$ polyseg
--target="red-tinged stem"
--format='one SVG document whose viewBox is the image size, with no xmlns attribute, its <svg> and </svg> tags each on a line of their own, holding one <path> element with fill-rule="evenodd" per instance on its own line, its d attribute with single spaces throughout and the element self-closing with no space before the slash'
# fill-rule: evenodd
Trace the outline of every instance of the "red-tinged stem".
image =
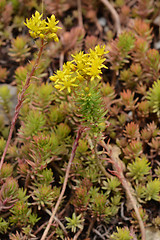
<svg viewBox="0 0 160 240">
<path fill-rule="evenodd" d="M 72 162 L 75 156 L 75 153 L 78 146 L 79 140 L 81 136 L 85 129 L 84 127 L 80 127 L 78 131 L 76 137 L 75 141 L 74 141 L 71 154 L 66 171 L 66 172 L 65 176 L 64 181 L 61 192 L 55 206 L 51 216 L 49 220 L 48 224 L 41 238 L 41 240 L 45 240 L 46 238 L 52 223 L 54 219 L 56 213 L 63 197 L 65 192 L 69 176 L 69 174 Z"/>
<path fill-rule="evenodd" d="M 23 87 L 21 92 L 18 97 L 18 102 L 15 108 L 15 112 L 12 120 L 10 129 L 9 134 L 5 148 L 3 154 L 1 158 L 0 165 L 0 172 L 5 158 L 6 153 L 10 143 L 12 136 L 16 121 L 18 117 L 20 110 L 25 99 L 25 93 L 28 88 L 30 84 L 31 79 L 34 74 L 35 71 L 38 65 L 40 58 L 41 57 L 44 46 L 44 41 L 42 38 L 41 42 L 41 46 L 36 60 L 29 75 L 27 76 L 25 84 Z"/>
</svg>

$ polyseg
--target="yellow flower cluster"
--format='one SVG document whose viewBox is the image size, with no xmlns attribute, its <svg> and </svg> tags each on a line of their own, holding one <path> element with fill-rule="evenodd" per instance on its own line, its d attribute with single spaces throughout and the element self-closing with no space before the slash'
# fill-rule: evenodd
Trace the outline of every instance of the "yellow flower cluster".
<svg viewBox="0 0 160 240">
<path fill-rule="evenodd" d="M 51 80 L 55 82 L 55 83 L 54 87 L 60 90 L 61 91 L 65 89 L 67 89 L 69 93 L 71 92 L 71 88 L 80 86 L 79 85 L 79 84 L 85 81 L 92 81 L 96 79 L 101 79 L 100 74 L 102 74 L 101 68 L 108 68 L 103 64 L 106 59 L 104 56 L 109 51 L 105 51 L 105 46 L 100 47 L 98 44 L 93 51 L 91 48 L 88 54 L 83 53 L 82 51 L 74 55 L 72 55 L 73 59 L 73 60 L 63 65 L 63 69 L 62 71 L 58 70 L 55 75 L 50 77 Z"/>
<path fill-rule="evenodd" d="M 41 20 L 43 14 L 41 14 L 37 11 L 36 10 L 35 15 L 31 15 L 33 16 L 29 19 L 26 19 L 26 23 L 24 22 L 25 25 L 30 29 L 29 32 L 31 36 L 31 37 L 35 38 L 39 38 L 43 39 L 47 41 L 52 39 L 56 42 L 60 41 L 59 40 L 56 33 L 58 29 L 62 29 L 59 27 L 55 25 L 57 25 L 59 21 L 56 21 L 55 16 L 53 15 L 49 18 L 46 19 L 49 21 L 43 20 Z"/>
</svg>

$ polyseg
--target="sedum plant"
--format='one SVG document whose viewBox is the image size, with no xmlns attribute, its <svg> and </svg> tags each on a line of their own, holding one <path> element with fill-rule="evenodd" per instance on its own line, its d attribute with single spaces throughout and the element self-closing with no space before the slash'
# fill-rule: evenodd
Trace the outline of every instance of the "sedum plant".
<svg viewBox="0 0 160 240">
<path fill-rule="evenodd" d="M 76 43 L 78 35 L 84 35 L 84 31 L 81 27 L 64 34 L 59 45 L 52 43 L 58 41 L 57 32 L 59 28 L 54 15 L 44 20 L 43 15 L 36 11 L 30 19 L 26 19 L 25 25 L 29 28 L 29 32 L 35 41 L 39 50 L 30 62 L 16 68 L 15 75 L 19 96 L 7 143 L 3 138 L 4 122 L 0 117 L 0 132 L 3 136 L 0 140 L 0 149 L 2 156 L 0 178 L 0 204 L 2 212 L 0 216 L 0 232 L 11 239 L 67 239 L 71 237 L 75 239 L 92 238 L 93 234 L 98 237 L 119 240 L 127 240 L 136 238 L 145 240 L 145 226 L 148 222 L 145 209 L 149 200 L 159 202 L 160 187 L 159 182 L 159 169 L 157 160 L 159 156 L 159 119 L 152 112 L 151 100 L 147 96 L 154 88 L 153 81 L 157 81 L 159 74 L 159 52 L 149 48 L 152 41 L 152 29 L 147 21 L 134 18 L 129 30 L 122 32 L 116 39 L 105 45 L 92 36 L 84 43 L 85 52 L 75 52 L 70 56 L 66 52 L 72 48 L 72 44 L 67 46 L 74 34 L 73 48 L 83 48 Z M 21 52 L 20 58 L 21 63 L 28 56 L 29 50 L 27 45 L 17 37 L 12 43 L 10 54 L 14 59 Z M 120 216 L 122 225 L 134 226 L 132 228 L 117 228 L 117 232 L 113 233 L 110 224 L 118 225 Z M 10 145 L 12 133 L 19 114 L 19 122 L 17 122 L 18 134 L 14 136 Z M 57 70 L 57 53 L 61 50 L 60 64 L 61 70 Z M 105 63 L 106 59 L 110 68 L 109 75 Z M 71 59 L 63 64 L 64 54 L 66 59 Z M 155 89 L 151 95 L 156 95 Z M 127 13 L 131 14 L 128 6 Z M 33 0 L 30 6 L 37 1 Z M 105 237 L 102 233 L 105 228 Z M 67 44 L 64 40 L 69 39 Z M 125 203 L 125 214 L 123 207 Z"/>
<path fill-rule="evenodd" d="M 160 191 L 160 182 L 158 178 L 156 179 L 155 179 L 152 181 L 148 182 L 147 186 L 146 187 L 146 200 L 150 200 L 152 199 L 156 201 L 159 201 L 160 199 L 160 195 L 159 197 Z"/>
<path fill-rule="evenodd" d="M 132 240 L 133 238 L 130 234 L 130 233 L 129 229 L 125 228 L 118 228 L 117 226 L 117 232 L 115 232 L 110 236 L 110 240 Z"/>
<path fill-rule="evenodd" d="M 82 117 L 83 122 L 87 124 L 86 125 L 94 128 L 94 130 L 99 131 L 104 122 L 104 117 L 106 113 L 105 109 L 103 107 L 99 107 L 103 105 L 99 84 L 99 80 L 101 79 L 100 75 L 102 74 L 102 68 L 108 68 L 104 64 L 105 59 L 104 55 L 108 52 L 105 50 L 105 46 L 101 47 L 102 46 L 97 45 L 94 50 L 90 49 L 88 53 L 80 52 L 72 56 L 73 60 L 63 65 L 63 70 L 57 70 L 56 74 L 50 77 L 51 80 L 54 81 L 54 87 L 60 91 L 64 91 L 64 94 L 70 94 L 77 109 L 79 113 Z"/>
<path fill-rule="evenodd" d="M 149 163 L 147 159 L 146 158 L 146 157 L 141 158 L 143 159 L 140 158 L 136 158 L 134 162 L 128 164 L 127 169 L 128 167 L 129 173 L 128 171 L 128 176 L 134 177 L 132 178 L 135 180 L 142 180 L 144 176 L 149 174 L 150 172 L 151 166 L 150 168 Z"/>
<path fill-rule="evenodd" d="M 147 94 L 147 98 L 149 102 L 151 108 L 154 114 L 155 112 L 159 118 L 160 116 L 160 80 L 158 80 L 154 82 L 152 86 L 149 90 Z"/>
<path fill-rule="evenodd" d="M 48 40 L 54 39 L 54 41 L 58 41 L 58 38 L 56 34 L 59 27 L 56 26 L 58 22 L 58 21 L 55 20 L 55 16 L 53 14 L 50 19 L 48 17 L 48 21 L 44 20 L 41 20 L 43 14 L 40 15 L 39 12 L 36 11 L 35 15 L 31 15 L 33 16 L 29 19 L 30 20 L 26 19 L 26 23 L 23 23 L 30 29 L 30 33 L 33 38 L 35 38 L 40 37 L 41 41 L 41 43 L 38 55 L 31 70 L 30 74 L 26 77 L 26 81 L 22 88 L 21 93 L 18 99 L 18 103 L 16 107 L 14 116 L 12 120 L 11 127 L 8 139 L 6 145 L 6 147 L 3 154 L 0 165 L 0 169 L 1 169 L 3 164 L 5 155 L 6 155 L 7 149 L 11 139 L 15 124 L 16 121 L 18 117 L 19 112 L 25 99 L 25 93 L 28 88 L 29 88 L 31 79 L 39 63 L 40 58 L 42 54 L 43 49 Z"/>
<path fill-rule="evenodd" d="M 74 212 L 72 215 L 72 218 L 66 217 L 67 223 L 68 221 L 67 226 L 68 227 L 66 228 L 71 229 L 71 231 L 75 233 L 77 229 L 77 228 L 82 229 L 83 227 L 83 223 L 84 219 L 83 221 L 81 214 L 77 216 L 76 215 Z"/>
<path fill-rule="evenodd" d="M 7 233 L 7 232 L 9 229 L 9 223 L 2 218 L 0 218 L 0 232 L 1 234 L 6 233 Z"/>
<path fill-rule="evenodd" d="M 0 80 L 1 82 L 5 82 L 5 81 L 7 77 L 7 69 L 0 66 Z"/>
<path fill-rule="evenodd" d="M 29 21 L 27 18 L 25 25 L 30 29 L 30 34 L 34 37 L 41 37 L 41 42 L 40 49 L 38 55 L 31 68 L 30 75 L 26 76 L 26 80 L 19 93 L 18 103 L 16 107 L 15 114 L 13 118 L 9 135 L 3 154 L 0 165 L 2 181 L 0 195 L 1 208 L 4 212 L 10 210 L 10 216 L 6 223 L 2 218 L 1 224 L 2 226 L 1 231 L 6 233 L 6 227 L 13 226 L 18 229 L 23 227 L 25 235 L 27 236 L 27 226 L 29 229 L 29 233 L 39 219 L 36 214 L 32 213 L 32 210 L 28 201 L 29 196 L 26 197 L 26 190 L 21 190 L 18 183 L 12 176 L 13 168 L 11 167 L 8 171 L 9 164 L 3 163 L 6 155 L 11 138 L 18 115 L 23 103 L 25 100 L 25 93 L 28 88 L 29 90 L 31 79 L 38 65 L 44 46 L 49 40 L 54 39 L 55 41 L 59 41 L 56 32 L 60 28 L 56 26 L 58 22 L 55 20 L 55 16 L 53 14 L 50 19 L 49 17 L 47 23 L 45 20 L 41 20 L 42 15 L 36 12 Z M 55 196 L 51 185 L 45 185 L 42 189 L 41 184 L 40 177 L 37 184 L 36 180 L 32 187 L 33 188 L 31 196 L 33 197 L 34 202 L 33 206 L 37 204 L 39 209 L 47 204 L 51 205 L 53 200 L 60 194 L 58 190 L 55 186 Z M 24 127 L 20 133 L 24 138 L 28 137 L 32 137 L 42 130 L 46 122 L 44 116 L 37 111 L 30 111 L 30 114 L 28 116 L 29 120 Z M 39 96 L 42 97 L 46 96 L 46 100 L 42 105 L 44 106 L 49 105 L 53 98 L 48 98 L 48 91 L 51 89 L 46 86 L 39 91 Z M 14 53 L 14 58 L 18 52 L 24 43 L 25 42 L 20 41 L 24 39 L 17 38 L 13 44 L 14 44 L 14 51 L 10 49 L 10 52 Z M 23 177 L 27 173 L 28 169 L 28 164 L 20 164 L 19 170 Z M 1 99 L 3 100 L 4 104 L 8 104 L 6 97 L 7 95 L 3 93 L 7 90 L 2 89 Z M 60 129 L 58 134 L 62 134 L 64 138 L 64 134 Z M 41 31 L 39 34 L 39 27 L 41 27 Z M 15 51 L 15 47 L 19 48 Z M 21 159 L 20 163 L 24 163 Z M 41 119 L 40 124 L 39 121 L 40 117 Z M 45 90 L 47 91 L 47 95 L 46 95 Z M 37 114 L 38 118 L 35 118 Z M 8 98 L 10 97 L 8 93 Z M 30 125 L 27 124 L 30 122 Z M 24 57 L 24 50 L 23 55 Z M 40 175 L 41 169 L 39 175 Z"/>
<path fill-rule="evenodd" d="M 30 56 L 30 49 L 27 45 L 28 41 L 28 39 L 23 36 L 18 36 L 17 38 L 12 40 L 12 44 L 10 49 L 9 50 L 9 56 L 17 62 L 22 62 L 20 61 L 26 60 L 24 59 Z"/>
<path fill-rule="evenodd" d="M 10 99 L 11 101 L 11 96 L 10 91 L 7 85 L 3 85 L 0 89 L 0 104 L 2 105 L 5 112 L 8 116 L 10 118 L 9 114 L 10 112 L 11 104 Z"/>
<path fill-rule="evenodd" d="M 120 34 L 119 38 L 114 41 L 111 42 L 109 46 L 108 62 L 109 61 L 111 61 L 112 64 L 111 69 L 113 69 L 117 72 L 123 67 L 126 62 L 127 64 L 129 57 L 130 59 L 130 52 L 134 47 L 135 40 L 134 35 L 130 32 L 122 32 L 124 33 Z"/>
</svg>

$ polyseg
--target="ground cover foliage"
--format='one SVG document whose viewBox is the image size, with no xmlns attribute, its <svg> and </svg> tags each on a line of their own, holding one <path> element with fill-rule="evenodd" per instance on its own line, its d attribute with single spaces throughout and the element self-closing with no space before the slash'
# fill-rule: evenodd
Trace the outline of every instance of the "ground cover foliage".
<svg viewBox="0 0 160 240">
<path fill-rule="evenodd" d="M 104 239 L 114 240 L 147 239 L 146 230 L 150 226 L 158 230 L 160 226 L 160 121 L 160 16 L 160 0 L 119 0 L 113 1 L 99 0 L 56 1 L 46 0 L 42 1 L 34 0 L 0 0 L 0 102 L 1 106 L 0 119 L 0 153 L 1 157 L 0 184 L 0 239 L 6 240 L 57 239 L 74 239 L 93 240 Z M 17 107 L 14 103 L 10 86 L 17 89 Z"/>
</svg>

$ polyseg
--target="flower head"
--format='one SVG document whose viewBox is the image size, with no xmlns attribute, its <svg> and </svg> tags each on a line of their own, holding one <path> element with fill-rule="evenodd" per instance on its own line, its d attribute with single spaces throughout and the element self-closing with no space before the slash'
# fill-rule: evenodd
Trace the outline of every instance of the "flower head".
<svg viewBox="0 0 160 240">
<path fill-rule="evenodd" d="M 89 82 L 94 80 L 98 82 L 97 80 L 101 79 L 100 75 L 102 74 L 101 68 L 108 68 L 102 63 L 104 63 L 106 59 L 104 56 L 107 52 L 105 50 L 105 46 L 101 47 L 102 46 L 97 45 L 94 50 L 90 49 L 89 53 L 85 53 L 82 51 L 79 52 L 74 55 L 72 53 L 73 60 L 63 65 L 63 69 L 62 71 L 58 70 L 56 74 L 50 77 L 51 80 L 55 82 L 55 83 L 54 87 L 60 90 L 61 91 L 65 89 L 67 89 L 70 94 L 72 88 L 75 87 L 82 87 L 86 85 L 83 83 L 89 83 Z"/>
<path fill-rule="evenodd" d="M 66 76 L 63 80 L 58 82 L 54 87 L 60 90 L 61 91 L 65 89 L 67 89 L 69 93 L 71 92 L 71 88 L 73 87 L 77 87 L 78 85 L 74 83 L 76 79 L 77 78 L 69 78 Z"/>
<path fill-rule="evenodd" d="M 35 15 L 31 15 L 33 16 L 29 19 L 26 19 L 26 23 L 24 22 L 25 25 L 30 29 L 29 31 L 30 35 L 34 38 L 39 38 L 43 39 L 47 41 L 52 39 L 56 42 L 59 41 L 56 32 L 57 34 L 57 30 L 61 28 L 55 25 L 59 24 L 58 23 L 58 20 L 57 22 L 54 15 L 53 15 L 49 18 L 46 19 L 49 21 L 44 20 L 41 19 L 43 15 L 44 14 L 40 14 L 37 10 L 35 13 Z"/>
<path fill-rule="evenodd" d="M 50 77 L 50 80 L 55 82 L 55 83 L 54 87 L 59 90 L 61 91 L 65 89 L 67 89 L 69 94 L 71 92 L 71 88 L 76 87 L 79 85 L 75 84 L 76 78 L 73 73 L 72 70 L 74 66 L 71 62 L 67 62 L 67 63 L 63 65 L 63 70 L 61 71 L 62 70 L 57 70 L 57 73 L 54 75 Z"/>
</svg>

